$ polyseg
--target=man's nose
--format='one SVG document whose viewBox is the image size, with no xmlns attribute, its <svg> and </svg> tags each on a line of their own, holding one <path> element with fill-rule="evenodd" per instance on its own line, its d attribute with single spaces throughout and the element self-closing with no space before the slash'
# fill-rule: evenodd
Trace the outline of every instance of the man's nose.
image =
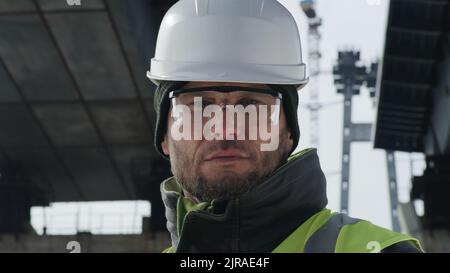
<svg viewBox="0 0 450 273">
<path fill-rule="evenodd" d="M 230 140 L 232 139 L 236 139 L 237 135 L 237 127 L 235 115 L 227 114 L 227 108 L 223 106 L 222 110 L 223 116 L 223 126 L 222 130 L 223 130 L 224 139 Z"/>
<path fill-rule="evenodd" d="M 222 129 L 224 133 L 225 139 L 234 140 L 245 140 L 246 132 L 248 125 L 245 119 L 245 114 L 239 113 L 236 112 L 235 105 L 229 105 L 226 107 L 222 108 L 223 118 L 223 127 Z M 239 120 L 243 118 L 245 120 Z"/>
</svg>

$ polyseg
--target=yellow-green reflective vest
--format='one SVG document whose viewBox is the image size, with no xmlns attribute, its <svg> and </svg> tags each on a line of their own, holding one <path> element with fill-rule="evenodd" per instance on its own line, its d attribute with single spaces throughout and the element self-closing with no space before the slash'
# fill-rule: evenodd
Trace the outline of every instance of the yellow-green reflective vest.
<svg viewBox="0 0 450 273">
<path fill-rule="evenodd" d="M 352 218 L 344 214 L 337 213 L 333 213 L 328 209 L 324 209 L 311 217 L 293 232 L 278 246 L 271 253 L 301 253 L 305 252 L 310 253 L 370 253 L 379 252 L 388 247 L 397 243 L 408 241 L 423 252 L 423 250 L 418 240 L 405 234 L 398 233 L 375 225 L 367 221 L 358 219 Z M 172 253 L 176 251 L 170 247 L 163 251 L 165 253 Z"/>
<path fill-rule="evenodd" d="M 328 253 L 369 253 L 378 252 L 394 244 L 401 242 L 408 241 L 423 252 L 418 240 L 407 235 L 395 232 L 375 225 L 367 221 L 358 219 L 352 218 L 344 214 L 337 213 L 333 213 L 328 209 L 324 209 L 311 217 L 286 238 L 280 245 L 273 250 L 273 253 L 301 253 L 305 252 Z"/>
</svg>

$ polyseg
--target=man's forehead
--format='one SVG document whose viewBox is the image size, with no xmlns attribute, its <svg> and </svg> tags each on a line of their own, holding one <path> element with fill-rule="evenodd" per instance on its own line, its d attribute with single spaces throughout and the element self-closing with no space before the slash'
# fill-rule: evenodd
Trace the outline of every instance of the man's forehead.
<svg viewBox="0 0 450 273">
<path fill-rule="evenodd" d="M 200 87 L 217 86 L 234 86 L 247 87 L 264 89 L 268 89 L 270 87 L 269 86 L 265 84 L 251 83 L 244 83 L 224 82 L 207 82 L 191 81 L 184 85 L 183 88 L 196 88 Z"/>
</svg>

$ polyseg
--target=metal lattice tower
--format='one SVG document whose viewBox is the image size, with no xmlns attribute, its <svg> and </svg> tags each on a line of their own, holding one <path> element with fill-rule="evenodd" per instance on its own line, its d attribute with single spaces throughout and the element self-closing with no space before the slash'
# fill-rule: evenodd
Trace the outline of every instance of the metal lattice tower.
<svg viewBox="0 0 450 273">
<path fill-rule="evenodd" d="M 315 1 L 311 0 L 304 0 L 299 3 L 301 7 L 308 19 L 308 58 L 310 74 L 309 89 L 310 98 L 307 106 L 310 112 L 310 142 L 313 147 L 318 147 L 319 143 L 319 111 L 321 107 L 319 100 L 319 87 L 320 61 L 321 57 L 320 48 L 320 44 L 321 36 L 319 32 L 319 29 L 321 25 L 321 19 L 317 16 L 315 8 Z"/>
<path fill-rule="evenodd" d="M 341 212 L 348 213 L 349 201 L 350 177 L 351 142 L 366 142 L 370 141 L 372 123 L 353 123 L 351 119 L 352 107 L 352 96 L 359 95 L 361 86 L 365 83 L 368 88 L 371 97 L 375 96 L 375 89 L 377 76 L 378 64 L 373 62 L 369 68 L 360 64 L 360 53 L 357 51 L 342 51 L 338 53 L 338 62 L 333 69 L 333 73 L 335 77 L 335 83 L 338 93 L 343 94 L 344 98 L 343 135 L 341 177 Z M 398 217 L 398 203 L 397 184 L 395 168 L 395 159 L 393 151 L 387 151 L 386 158 L 388 174 L 388 182 L 390 198 L 392 227 L 396 231 L 400 231 L 400 227 Z"/>
<path fill-rule="evenodd" d="M 337 92 L 344 95 L 343 138 L 341 176 L 341 212 L 348 213 L 349 193 L 350 165 L 350 149 L 352 140 L 355 140 L 353 134 L 355 130 L 352 130 L 354 125 L 351 120 L 352 104 L 352 99 L 353 95 L 359 94 L 360 87 L 363 83 L 366 73 L 366 67 L 358 64 L 360 56 L 359 52 L 347 51 L 338 53 L 338 64 L 334 67 L 333 72 L 335 76 L 335 84 L 337 88 Z M 367 137 L 371 134 L 367 132 Z M 369 126 L 369 131 L 370 133 L 370 124 Z"/>
</svg>

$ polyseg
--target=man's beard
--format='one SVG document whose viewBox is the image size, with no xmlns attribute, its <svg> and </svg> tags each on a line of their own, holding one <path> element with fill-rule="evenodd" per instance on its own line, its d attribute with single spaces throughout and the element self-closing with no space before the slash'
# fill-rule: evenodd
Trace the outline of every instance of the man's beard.
<svg viewBox="0 0 450 273">
<path fill-rule="evenodd" d="M 210 178 L 205 177 L 198 168 L 200 162 L 193 162 L 181 147 L 176 147 L 175 142 L 172 148 L 175 148 L 176 159 L 171 156 L 172 171 L 177 181 L 181 186 L 187 195 L 195 198 L 198 202 L 217 200 L 228 200 L 233 199 L 249 191 L 256 185 L 260 183 L 276 169 L 282 164 L 286 162 L 289 155 L 290 149 L 286 143 L 280 143 L 279 150 L 268 152 L 263 152 L 261 158 L 261 162 L 255 162 L 255 168 L 243 174 L 237 173 L 231 169 L 222 171 L 220 175 Z M 207 150 L 210 152 L 217 150 L 231 148 L 247 151 L 247 149 L 244 142 L 229 140 L 211 142 Z M 255 152 L 249 152 L 250 158 L 256 159 Z"/>
</svg>

